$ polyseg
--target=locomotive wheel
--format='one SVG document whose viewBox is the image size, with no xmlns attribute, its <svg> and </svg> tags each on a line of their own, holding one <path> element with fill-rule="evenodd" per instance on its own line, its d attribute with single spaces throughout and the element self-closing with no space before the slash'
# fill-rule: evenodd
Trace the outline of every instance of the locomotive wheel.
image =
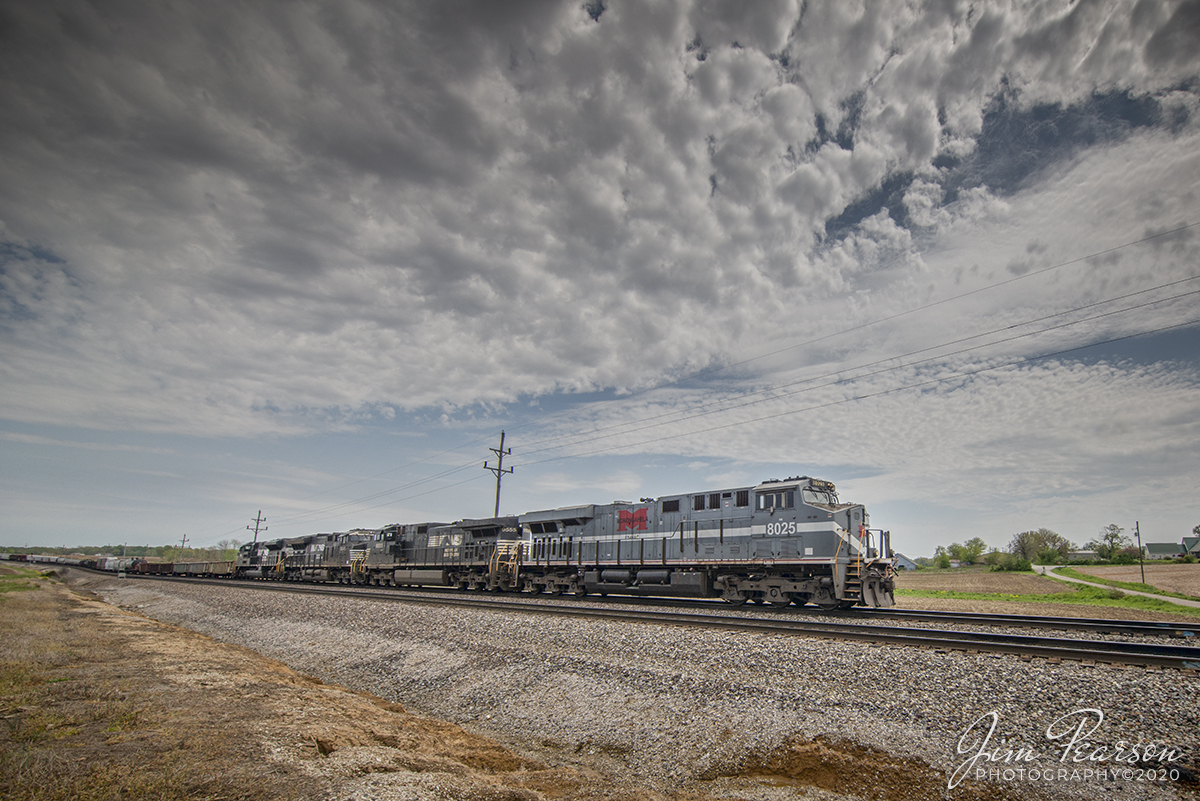
<svg viewBox="0 0 1200 801">
<path fill-rule="evenodd" d="M 818 602 L 818 607 L 825 612 L 830 612 L 841 608 L 841 603 L 836 601 L 832 602 Z"/>
<path fill-rule="evenodd" d="M 748 593 L 735 586 L 727 586 L 722 593 L 721 597 L 725 602 L 735 606 L 740 606 L 745 604 L 749 599 Z"/>
<path fill-rule="evenodd" d="M 791 595 L 786 593 L 775 587 L 770 587 L 765 594 L 765 600 L 773 606 L 783 607 L 791 604 Z"/>
<path fill-rule="evenodd" d="M 582 598 L 587 595 L 587 591 L 585 587 L 581 585 L 572 585 L 571 590 L 572 595 L 576 598 Z"/>
</svg>

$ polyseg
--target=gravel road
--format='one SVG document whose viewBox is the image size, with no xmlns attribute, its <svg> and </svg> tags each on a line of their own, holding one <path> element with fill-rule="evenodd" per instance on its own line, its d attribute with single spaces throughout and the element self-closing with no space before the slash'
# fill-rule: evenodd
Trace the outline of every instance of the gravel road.
<svg viewBox="0 0 1200 801">
<path fill-rule="evenodd" d="M 954 771 L 979 752 L 978 737 L 974 748 L 959 754 L 960 737 L 981 717 L 995 712 L 998 722 L 986 749 L 998 758 L 1021 749 L 1036 755 L 1031 761 L 989 764 L 979 757 L 974 768 L 1016 771 L 975 791 L 1018 798 L 1092 798 L 1098 790 L 1115 799 L 1195 798 L 1194 785 L 1146 780 L 1145 768 L 1200 767 L 1200 678 L 1176 671 L 1024 661 L 1012 656 L 974 655 L 780 636 L 708 631 L 691 628 L 590 621 L 517 613 L 286 594 L 233 585 L 226 587 L 98 578 L 83 583 L 112 603 L 260 652 L 311 675 L 400 702 L 409 709 L 461 724 L 548 763 L 578 764 L 631 776 L 664 790 L 693 787 L 712 793 L 736 778 L 738 798 L 810 798 L 811 788 L 771 780 L 747 784 L 747 776 L 771 777 L 783 758 L 811 740 L 872 761 L 879 785 L 913 780 L 895 766 L 921 764 L 929 791 L 912 797 L 942 797 Z M 1183 754 L 1177 762 L 1134 765 L 1128 777 L 1114 774 L 1130 766 L 1114 760 L 1114 749 L 1152 744 Z M 1080 739 L 1091 741 L 1083 762 L 1063 761 L 1065 744 L 1086 719 Z M 1081 709 L 1099 709 L 1104 719 L 1093 732 L 1096 713 L 1078 713 L 1056 725 L 1066 736 L 1050 739 L 1046 727 Z M 985 735 L 991 719 L 986 718 L 971 734 Z M 972 785 L 965 783 L 944 797 L 957 797 Z"/>
</svg>

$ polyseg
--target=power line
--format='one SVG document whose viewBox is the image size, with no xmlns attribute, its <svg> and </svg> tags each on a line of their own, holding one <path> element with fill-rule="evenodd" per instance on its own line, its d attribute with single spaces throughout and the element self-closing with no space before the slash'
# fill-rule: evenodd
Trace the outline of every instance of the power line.
<svg viewBox="0 0 1200 801">
<path fill-rule="evenodd" d="M 874 361 L 863 365 L 841 369 L 776 386 L 749 392 L 700 404 L 681 410 L 673 410 L 637 420 L 599 428 L 585 434 L 571 434 L 533 442 L 522 451 L 526 455 L 544 452 L 637 432 L 785 398 L 824 387 L 855 381 L 892 371 L 946 358 L 1091 321 L 1198 294 L 1200 289 L 1072 321 L 913 362 L 909 362 L 827 383 L 738 403 L 732 403 L 739 398 L 749 398 L 803 384 L 811 384 L 822 379 L 910 357 L 919 354 L 1062 316 L 1200 278 L 1195 276 L 1050 315 L 1005 326 L 985 332 Z M 577 441 L 543 447 L 536 446 L 572 438 Z M 593 436 L 604 430 L 612 433 Z"/>
<path fill-rule="evenodd" d="M 1200 324 L 1200 317 L 1186 322 L 1149 330 L 1031 357 L 1024 357 L 997 364 L 891 388 L 796 409 L 791 409 L 746 420 L 742 420 L 648 440 L 642 440 L 637 443 L 616 445 L 587 452 L 562 455 L 519 464 L 524 467 L 572 458 L 579 458 L 641 445 L 651 444 L 683 436 L 693 436 L 734 427 L 827 408 L 883 396 L 906 390 L 939 384 L 1005 368 L 1038 361 L 1112 343 Z"/>
<path fill-rule="evenodd" d="M 873 319 L 867 322 L 732 363 L 713 368 L 629 394 L 625 399 L 724 371 L 729 369 L 820 342 L 846 334 L 862 330 L 968 297 L 985 292 L 1069 266 L 1187 230 L 1200 224 L 1200 222 L 1193 222 L 1165 231 L 1098 251 L 1008 279 L 884 317 Z"/>
</svg>

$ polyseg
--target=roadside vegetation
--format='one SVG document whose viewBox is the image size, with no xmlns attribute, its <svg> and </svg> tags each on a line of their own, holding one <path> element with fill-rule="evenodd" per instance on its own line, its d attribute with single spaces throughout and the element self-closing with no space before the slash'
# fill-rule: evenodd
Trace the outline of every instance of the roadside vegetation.
<svg viewBox="0 0 1200 801">
<path fill-rule="evenodd" d="M 1122 581 L 1079 571 L 1069 567 L 1058 567 L 1054 571 L 1062 575 L 1125 590 L 1131 590 L 1151 593 L 1195 601 L 1200 601 L 1200 597 L 1182 593 L 1166 590 L 1147 583 Z"/>
<path fill-rule="evenodd" d="M 1144 560 L 1145 582 L 1129 580 L 1140 575 L 1138 567 L 1142 554 L 1119 525 L 1109 523 L 1087 544 L 1079 546 L 1046 527 L 1015 534 L 1005 549 L 991 548 L 979 537 L 937 548 L 933 557 L 917 559 L 918 571 L 901 576 L 895 595 L 901 597 L 1105 606 L 1200 617 L 1200 610 L 1140 596 L 1126 594 L 1127 589 L 1188 600 L 1200 600 L 1200 569 L 1164 566 L 1196 564 L 1196 558 L 1190 555 L 1171 560 Z M 1105 585 L 1109 589 L 1066 585 L 1033 572 L 1033 565 L 1053 566 L 1062 576 Z M 1149 583 L 1157 580 L 1174 589 L 1168 589 Z M 1192 533 L 1200 537 L 1200 525 Z"/>
<path fill-rule="evenodd" d="M 0 645 L 0 797 L 8 801 L 116 801 L 120 799 L 152 799 L 156 801 L 262 801 L 291 798 L 301 801 L 302 797 L 277 775 L 239 757 L 229 730 L 192 724 L 212 701 L 198 693 L 197 706 L 178 713 L 168 705 L 154 705 L 147 696 L 168 684 L 128 648 L 127 641 L 101 625 L 46 576 L 25 568 L 0 565 L 0 628 L 6 633 Z"/>
<path fill-rule="evenodd" d="M 1183 615 L 1200 619 L 1200 609 L 1185 607 L 1161 600 L 1125 594 L 1122 590 L 1115 587 L 1108 589 L 1083 586 L 1067 588 L 1061 592 L 1047 593 L 969 592 L 957 590 L 919 589 L 904 589 L 902 577 L 901 584 L 895 591 L 896 597 L 929 598 L 982 601 L 997 601 L 1036 604 L 1071 604 L 1110 607 Z M 948 580 L 953 581 L 953 574 L 963 571 L 951 570 L 944 574 Z M 1030 571 L 1029 576 L 1038 576 Z"/>
<path fill-rule="evenodd" d="M 0 569 L 0 597 L 7 593 L 38 589 L 37 579 L 45 577 L 43 573 L 37 570 L 21 566 L 6 566 Z"/>
<path fill-rule="evenodd" d="M 1103 527 L 1095 538 L 1082 546 L 1078 546 L 1058 533 L 1046 528 L 1021 532 L 1015 535 L 1004 550 L 989 546 L 982 538 L 976 537 L 965 542 L 936 547 L 933 558 L 923 557 L 914 560 L 919 569 L 947 569 L 977 565 L 984 565 L 995 571 L 1030 571 L 1034 564 L 1047 565 L 1135 565 L 1142 559 L 1142 552 L 1125 533 L 1125 529 L 1114 523 Z M 1173 563 L 1193 564 L 1198 560 L 1191 554 L 1172 560 L 1152 560 L 1156 564 Z M 1200 525 L 1193 529 L 1193 535 L 1200 536 Z"/>
</svg>

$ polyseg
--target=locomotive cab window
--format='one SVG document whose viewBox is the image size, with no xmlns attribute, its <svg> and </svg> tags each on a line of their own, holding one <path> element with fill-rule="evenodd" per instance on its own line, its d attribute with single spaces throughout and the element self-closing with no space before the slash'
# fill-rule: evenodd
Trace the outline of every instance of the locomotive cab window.
<svg viewBox="0 0 1200 801">
<path fill-rule="evenodd" d="M 838 503 L 837 496 L 832 493 L 811 488 L 804 488 L 802 491 L 802 499 L 804 503 L 818 505 L 834 505 Z"/>
<path fill-rule="evenodd" d="M 772 509 L 790 509 L 795 507 L 795 493 L 793 489 L 788 491 L 768 492 L 759 493 L 757 497 L 758 501 L 757 509 L 761 511 Z"/>
</svg>

